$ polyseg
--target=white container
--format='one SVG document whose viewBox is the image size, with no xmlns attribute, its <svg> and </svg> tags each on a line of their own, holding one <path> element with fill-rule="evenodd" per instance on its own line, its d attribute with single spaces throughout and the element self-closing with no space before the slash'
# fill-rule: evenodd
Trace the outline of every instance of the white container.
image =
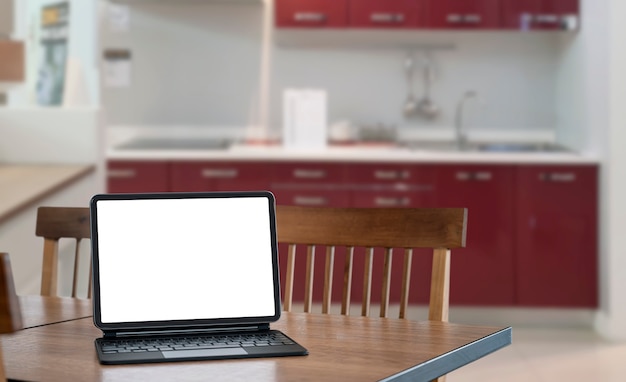
<svg viewBox="0 0 626 382">
<path fill-rule="evenodd" d="M 306 149 L 323 148 L 327 146 L 327 95 L 325 90 L 317 89 L 285 89 L 283 96 L 283 146 L 287 148 L 302 148 Z"/>
</svg>

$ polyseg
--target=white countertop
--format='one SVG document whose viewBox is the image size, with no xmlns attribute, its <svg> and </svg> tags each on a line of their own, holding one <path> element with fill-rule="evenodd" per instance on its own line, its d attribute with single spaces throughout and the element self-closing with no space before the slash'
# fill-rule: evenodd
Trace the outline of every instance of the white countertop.
<svg viewBox="0 0 626 382">
<path fill-rule="evenodd" d="M 456 163 L 460 162 L 469 163 L 492 163 L 505 164 L 518 163 L 541 164 L 594 164 L 599 163 L 599 159 L 591 156 L 567 152 L 479 152 L 424 150 L 414 150 L 396 147 L 330 147 L 323 149 L 290 149 L 279 146 L 254 146 L 234 145 L 227 149 L 219 150 L 150 150 L 146 149 L 134 150 L 122 150 L 110 149 L 105 153 L 108 160 L 212 160 L 245 161 L 257 160 L 278 161 L 336 161 L 359 162 L 392 162 Z"/>
<path fill-rule="evenodd" d="M 494 151 L 470 151 L 426 149 L 413 149 L 390 144 L 386 145 L 367 144 L 355 145 L 330 145 L 324 148 L 314 149 L 300 149 L 286 148 L 279 144 L 235 144 L 225 149 L 117 149 L 119 144 L 138 137 L 153 136 L 154 129 L 145 129 L 141 130 L 124 128 L 109 129 L 108 145 L 105 154 L 107 160 L 142 160 L 155 161 L 159 160 L 186 161 L 216 160 L 227 161 L 317 161 L 399 163 L 469 163 L 514 164 L 518 163 L 537 164 L 597 164 L 601 161 L 597 156 L 573 152 L 550 152 L 536 151 L 532 152 Z M 200 135 L 192 134 L 200 139 L 215 137 L 212 133 L 206 134 L 209 130 L 188 129 L 186 134 L 180 134 L 186 139 L 190 139 L 189 131 L 205 133 Z M 180 133 L 182 129 L 175 129 Z"/>
</svg>

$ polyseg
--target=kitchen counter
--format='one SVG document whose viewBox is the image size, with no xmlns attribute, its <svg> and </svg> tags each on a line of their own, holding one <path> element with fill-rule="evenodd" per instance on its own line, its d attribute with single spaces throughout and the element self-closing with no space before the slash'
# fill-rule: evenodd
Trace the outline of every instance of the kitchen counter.
<svg viewBox="0 0 626 382">
<path fill-rule="evenodd" d="M 95 166 L 91 165 L 22 165 L 12 164 L 10 165 L 0 165 L 0 187 L 2 194 L 0 201 L 0 223 L 38 201 L 95 171 Z"/>
<path fill-rule="evenodd" d="M 596 157 L 570 152 L 485 152 L 469 151 L 414 149 L 392 146 L 330 146 L 324 149 L 290 149 L 275 145 L 234 145 L 225 149 L 121 149 L 109 148 L 106 152 L 106 159 L 111 160 L 207 160 L 248 161 L 252 160 L 289 161 L 337 161 L 391 163 L 395 162 L 438 163 L 485 163 L 572 164 L 596 164 L 600 160 Z"/>
</svg>

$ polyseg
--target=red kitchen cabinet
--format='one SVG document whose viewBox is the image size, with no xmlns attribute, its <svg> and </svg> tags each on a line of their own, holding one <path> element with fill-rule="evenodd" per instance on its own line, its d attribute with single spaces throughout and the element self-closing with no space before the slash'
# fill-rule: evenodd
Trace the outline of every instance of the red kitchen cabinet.
<svg viewBox="0 0 626 382">
<path fill-rule="evenodd" d="M 426 17 L 424 4 L 424 0 L 354 0 L 350 2 L 350 27 L 377 28 L 417 28 L 425 25 Z"/>
<path fill-rule="evenodd" d="M 346 168 L 343 164 L 307 162 L 276 163 L 273 167 L 273 175 L 270 190 L 276 195 L 276 204 L 289 205 L 295 205 L 311 207 L 346 207 L 350 205 L 350 195 L 345 185 L 346 175 Z"/>
<path fill-rule="evenodd" d="M 348 0 L 275 0 L 275 22 L 278 27 L 301 28 L 342 27 L 348 26 Z"/>
<path fill-rule="evenodd" d="M 517 179 L 517 240 L 516 244 L 517 254 L 517 303 L 524 306 L 575 307 L 595 308 L 598 304 L 598 287 L 597 242 L 598 175 L 596 166 L 523 166 L 519 168 Z"/>
<path fill-rule="evenodd" d="M 165 161 L 125 161 L 109 160 L 107 164 L 107 192 L 112 193 L 154 192 L 169 192 L 169 164 Z"/>
<path fill-rule="evenodd" d="M 224 162 L 220 161 L 184 162 L 173 162 L 171 165 L 171 191 L 182 192 L 216 191 L 268 190 L 270 185 L 270 172 L 271 166 L 265 163 L 257 162 Z"/>
<path fill-rule="evenodd" d="M 404 164 L 353 164 L 349 166 L 348 179 L 352 193 L 351 202 L 352 207 L 376 207 L 380 208 L 407 207 L 424 207 L 433 205 L 435 196 L 435 167 L 426 165 Z"/>
<path fill-rule="evenodd" d="M 502 0 L 502 13 L 504 28 L 523 30 L 570 30 L 578 28 L 579 18 L 579 0 Z"/>
<path fill-rule="evenodd" d="M 468 222 L 466 248 L 452 250 L 450 300 L 451 304 L 502 306 L 510 306 L 514 304 L 515 273 L 514 254 L 514 191 L 515 167 L 502 165 L 440 165 L 436 167 L 438 172 L 437 195 L 437 207 L 468 208 Z"/>
<path fill-rule="evenodd" d="M 437 29 L 495 29 L 500 28 L 501 24 L 500 15 L 500 0 L 429 0 L 429 27 Z"/>
</svg>

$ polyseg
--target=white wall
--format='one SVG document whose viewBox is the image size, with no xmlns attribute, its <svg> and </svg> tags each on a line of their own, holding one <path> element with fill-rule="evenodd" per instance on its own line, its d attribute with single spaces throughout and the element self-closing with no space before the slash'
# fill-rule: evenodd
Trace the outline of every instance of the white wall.
<svg viewBox="0 0 626 382">
<path fill-rule="evenodd" d="M 597 323 L 597 329 L 607 337 L 617 340 L 626 340 L 626 278 L 624 274 L 626 268 L 626 237 L 623 232 L 626 225 L 626 183 L 624 177 L 626 170 L 626 152 L 624 148 L 626 141 L 626 109 L 623 105 L 626 101 L 626 52 L 623 47 L 623 38 L 626 34 L 626 27 L 621 17 L 626 11 L 626 2 L 619 0 L 606 0 L 601 2 L 607 11 L 608 32 L 603 40 L 607 42 L 607 50 L 603 56 L 607 58 L 610 83 L 607 90 L 608 100 L 607 125 L 595 124 L 589 129 L 605 131 L 605 160 L 603 164 L 602 197 L 604 201 L 603 206 L 602 226 L 603 254 L 601 258 L 602 304 Z M 593 71 L 597 75 L 604 67 L 596 66 Z M 586 0 L 588 4 L 594 0 Z"/>
</svg>

